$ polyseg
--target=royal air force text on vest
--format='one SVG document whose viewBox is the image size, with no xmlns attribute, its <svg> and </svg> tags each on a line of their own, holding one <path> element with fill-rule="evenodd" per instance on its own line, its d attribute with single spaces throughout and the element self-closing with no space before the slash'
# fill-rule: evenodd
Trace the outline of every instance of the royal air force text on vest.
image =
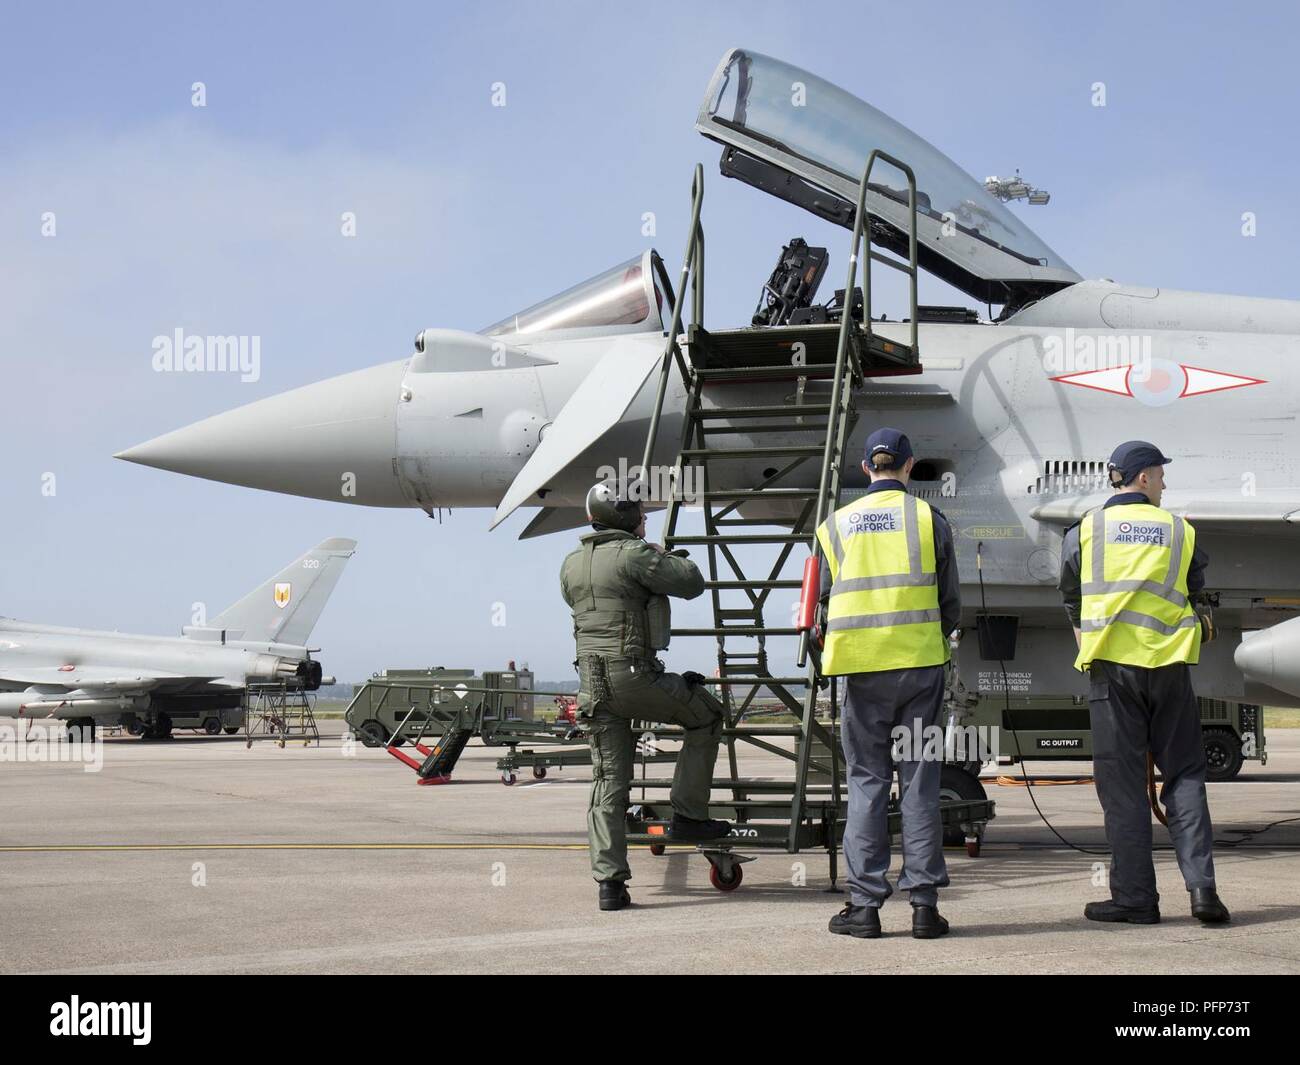
<svg viewBox="0 0 1300 1065">
<path fill-rule="evenodd" d="M 1113 544 L 1137 545 L 1161 547 L 1170 546 L 1170 528 L 1166 524 L 1131 521 L 1122 521 L 1108 524 L 1106 542 Z"/>
<path fill-rule="evenodd" d="M 855 512 L 848 515 L 844 534 L 895 532 L 902 530 L 899 512 L 890 510 Z"/>
</svg>

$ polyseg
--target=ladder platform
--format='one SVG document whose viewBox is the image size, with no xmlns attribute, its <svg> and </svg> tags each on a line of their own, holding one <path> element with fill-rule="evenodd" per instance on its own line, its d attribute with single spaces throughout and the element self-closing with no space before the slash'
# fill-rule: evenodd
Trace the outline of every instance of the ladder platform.
<svg viewBox="0 0 1300 1065">
<path fill-rule="evenodd" d="M 691 325 L 687 333 L 691 364 L 697 371 L 730 371 L 761 368 L 786 371 L 793 369 L 804 371 L 811 377 L 832 375 L 836 362 L 840 324 L 830 323 L 792 326 L 753 327 L 711 332 L 698 324 Z M 920 373 L 922 368 L 918 356 L 909 345 L 889 340 L 874 332 L 868 334 L 855 321 L 849 328 L 849 341 L 865 376 Z M 792 362 L 797 352 L 802 358 L 797 366 Z"/>
</svg>

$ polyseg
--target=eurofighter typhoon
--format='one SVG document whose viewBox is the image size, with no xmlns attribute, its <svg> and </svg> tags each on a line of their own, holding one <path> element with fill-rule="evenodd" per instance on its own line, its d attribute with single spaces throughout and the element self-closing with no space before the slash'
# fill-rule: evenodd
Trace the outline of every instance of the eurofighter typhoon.
<svg viewBox="0 0 1300 1065">
<path fill-rule="evenodd" d="M 975 180 L 929 143 L 865 102 L 805 70 L 742 48 L 725 54 L 707 89 L 695 128 L 722 146 L 721 173 L 851 230 L 864 162 L 878 148 L 910 164 L 917 181 L 918 265 L 986 309 L 919 307 L 921 374 L 870 378 L 855 399 L 859 414 L 849 454 L 881 423 L 905 430 L 917 455 L 912 488 L 938 504 L 955 526 L 968 623 L 978 601 L 977 544 L 989 609 L 1020 615 L 1019 694 L 1081 692 L 1074 640 L 1056 588 L 1063 532 L 1109 496 L 1105 459 L 1118 441 L 1151 438 L 1174 460 L 1162 505 L 1192 521 L 1211 559 L 1208 594 L 1220 638 L 1205 646 L 1197 673 L 1198 694 L 1229 700 L 1300 706 L 1300 481 L 1296 467 L 1300 394 L 1300 302 L 1192 292 L 1084 279 L 1006 205 L 1005 182 Z M 264 490 L 338 501 L 347 476 L 357 488 L 345 501 L 375 507 L 493 508 L 495 525 L 519 507 L 537 508 L 524 537 L 585 525 L 584 497 L 599 472 L 629 455 L 640 461 L 675 294 L 660 256 L 648 251 L 477 333 L 429 327 L 418 334 L 413 355 L 256 402 L 135 446 L 118 456 L 131 462 Z M 872 241 L 900 255 L 908 249 L 908 185 L 880 178 L 864 191 Z M 715 385 L 715 406 L 794 404 L 789 383 Z M 674 462 L 686 390 L 675 374 L 653 463 Z M 721 465 L 731 487 L 758 487 L 773 473 L 759 454 Z M 789 502 L 758 497 L 740 504 L 745 515 L 790 520 Z M 904 344 L 912 324 L 886 321 L 871 324 L 882 338 Z M 727 448 L 744 449 L 761 442 L 736 421 Z M 866 486 L 860 470 L 850 469 L 845 482 L 848 496 Z M 804 86 L 802 106 L 790 106 L 794 84 Z"/>
<path fill-rule="evenodd" d="M 306 643 L 357 544 L 352 539 L 326 539 L 204 626 L 186 626 L 178 638 L 85 630 L 0 619 L 0 715 L 27 720 L 57 718 L 81 729 L 119 723 L 149 739 L 169 736 L 174 718 L 238 707 L 250 683 L 282 684 L 290 689 L 314 691 L 322 684 L 322 669 Z"/>
</svg>

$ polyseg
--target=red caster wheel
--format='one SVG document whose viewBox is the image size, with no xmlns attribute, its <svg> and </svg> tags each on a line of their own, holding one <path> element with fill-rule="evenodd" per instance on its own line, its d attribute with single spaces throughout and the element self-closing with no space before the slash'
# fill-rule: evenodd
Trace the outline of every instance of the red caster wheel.
<svg viewBox="0 0 1300 1065">
<path fill-rule="evenodd" d="M 547 769 L 545 766 L 537 765 L 533 767 L 532 772 L 533 777 L 538 780 L 545 779 L 547 775 Z"/>
<path fill-rule="evenodd" d="M 743 867 L 739 864 L 735 864 L 730 872 L 729 876 L 725 876 L 717 865 L 712 865 L 710 871 L 710 881 L 717 890 L 724 892 L 731 892 L 739 887 L 743 879 Z"/>
<path fill-rule="evenodd" d="M 967 856 L 971 858 L 975 858 L 979 857 L 981 848 L 981 843 L 978 839 L 966 841 L 965 845 Z"/>
<path fill-rule="evenodd" d="M 649 846 L 650 853 L 655 856 L 661 856 L 665 854 L 666 850 L 665 844 L 661 843 L 654 843 Z"/>
<path fill-rule="evenodd" d="M 501 781 L 504 786 L 513 786 L 517 781 L 516 775 L 513 772 L 501 774 Z"/>
</svg>

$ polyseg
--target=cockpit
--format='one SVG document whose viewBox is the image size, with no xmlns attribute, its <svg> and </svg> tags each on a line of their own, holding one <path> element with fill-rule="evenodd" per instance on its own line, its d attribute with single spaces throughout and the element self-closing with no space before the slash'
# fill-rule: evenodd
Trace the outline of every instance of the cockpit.
<svg viewBox="0 0 1300 1065">
<path fill-rule="evenodd" d="M 852 229 L 861 174 L 871 151 L 878 148 L 906 162 L 914 170 L 917 186 L 918 265 L 981 301 L 1009 306 L 1024 303 L 1081 279 L 1077 273 L 994 195 L 931 144 L 864 101 L 805 70 L 751 51 L 736 48 L 725 54 L 705 94 L 695 128 L 723 145 L 722 174 L 738 179 Z M 906 248 L 908 190 L 901 173 L 893 181 L 884 165 L 874 172 L 866 197 L 875 239 L 896 252 Z"/>
<path fill-rule="evenodd" d="M 655 251 L 649 250 L 636 257 L 606 270 L 550 298 L 525 309 L 481 330 L 486 336 L 503 336 L 543 334 L 577 337 L 594 333 L 605 335 L 616 333 L 663 332 L 665 297 L 670 307 L 674 295 L 661 259 Z"/>
</svg>

